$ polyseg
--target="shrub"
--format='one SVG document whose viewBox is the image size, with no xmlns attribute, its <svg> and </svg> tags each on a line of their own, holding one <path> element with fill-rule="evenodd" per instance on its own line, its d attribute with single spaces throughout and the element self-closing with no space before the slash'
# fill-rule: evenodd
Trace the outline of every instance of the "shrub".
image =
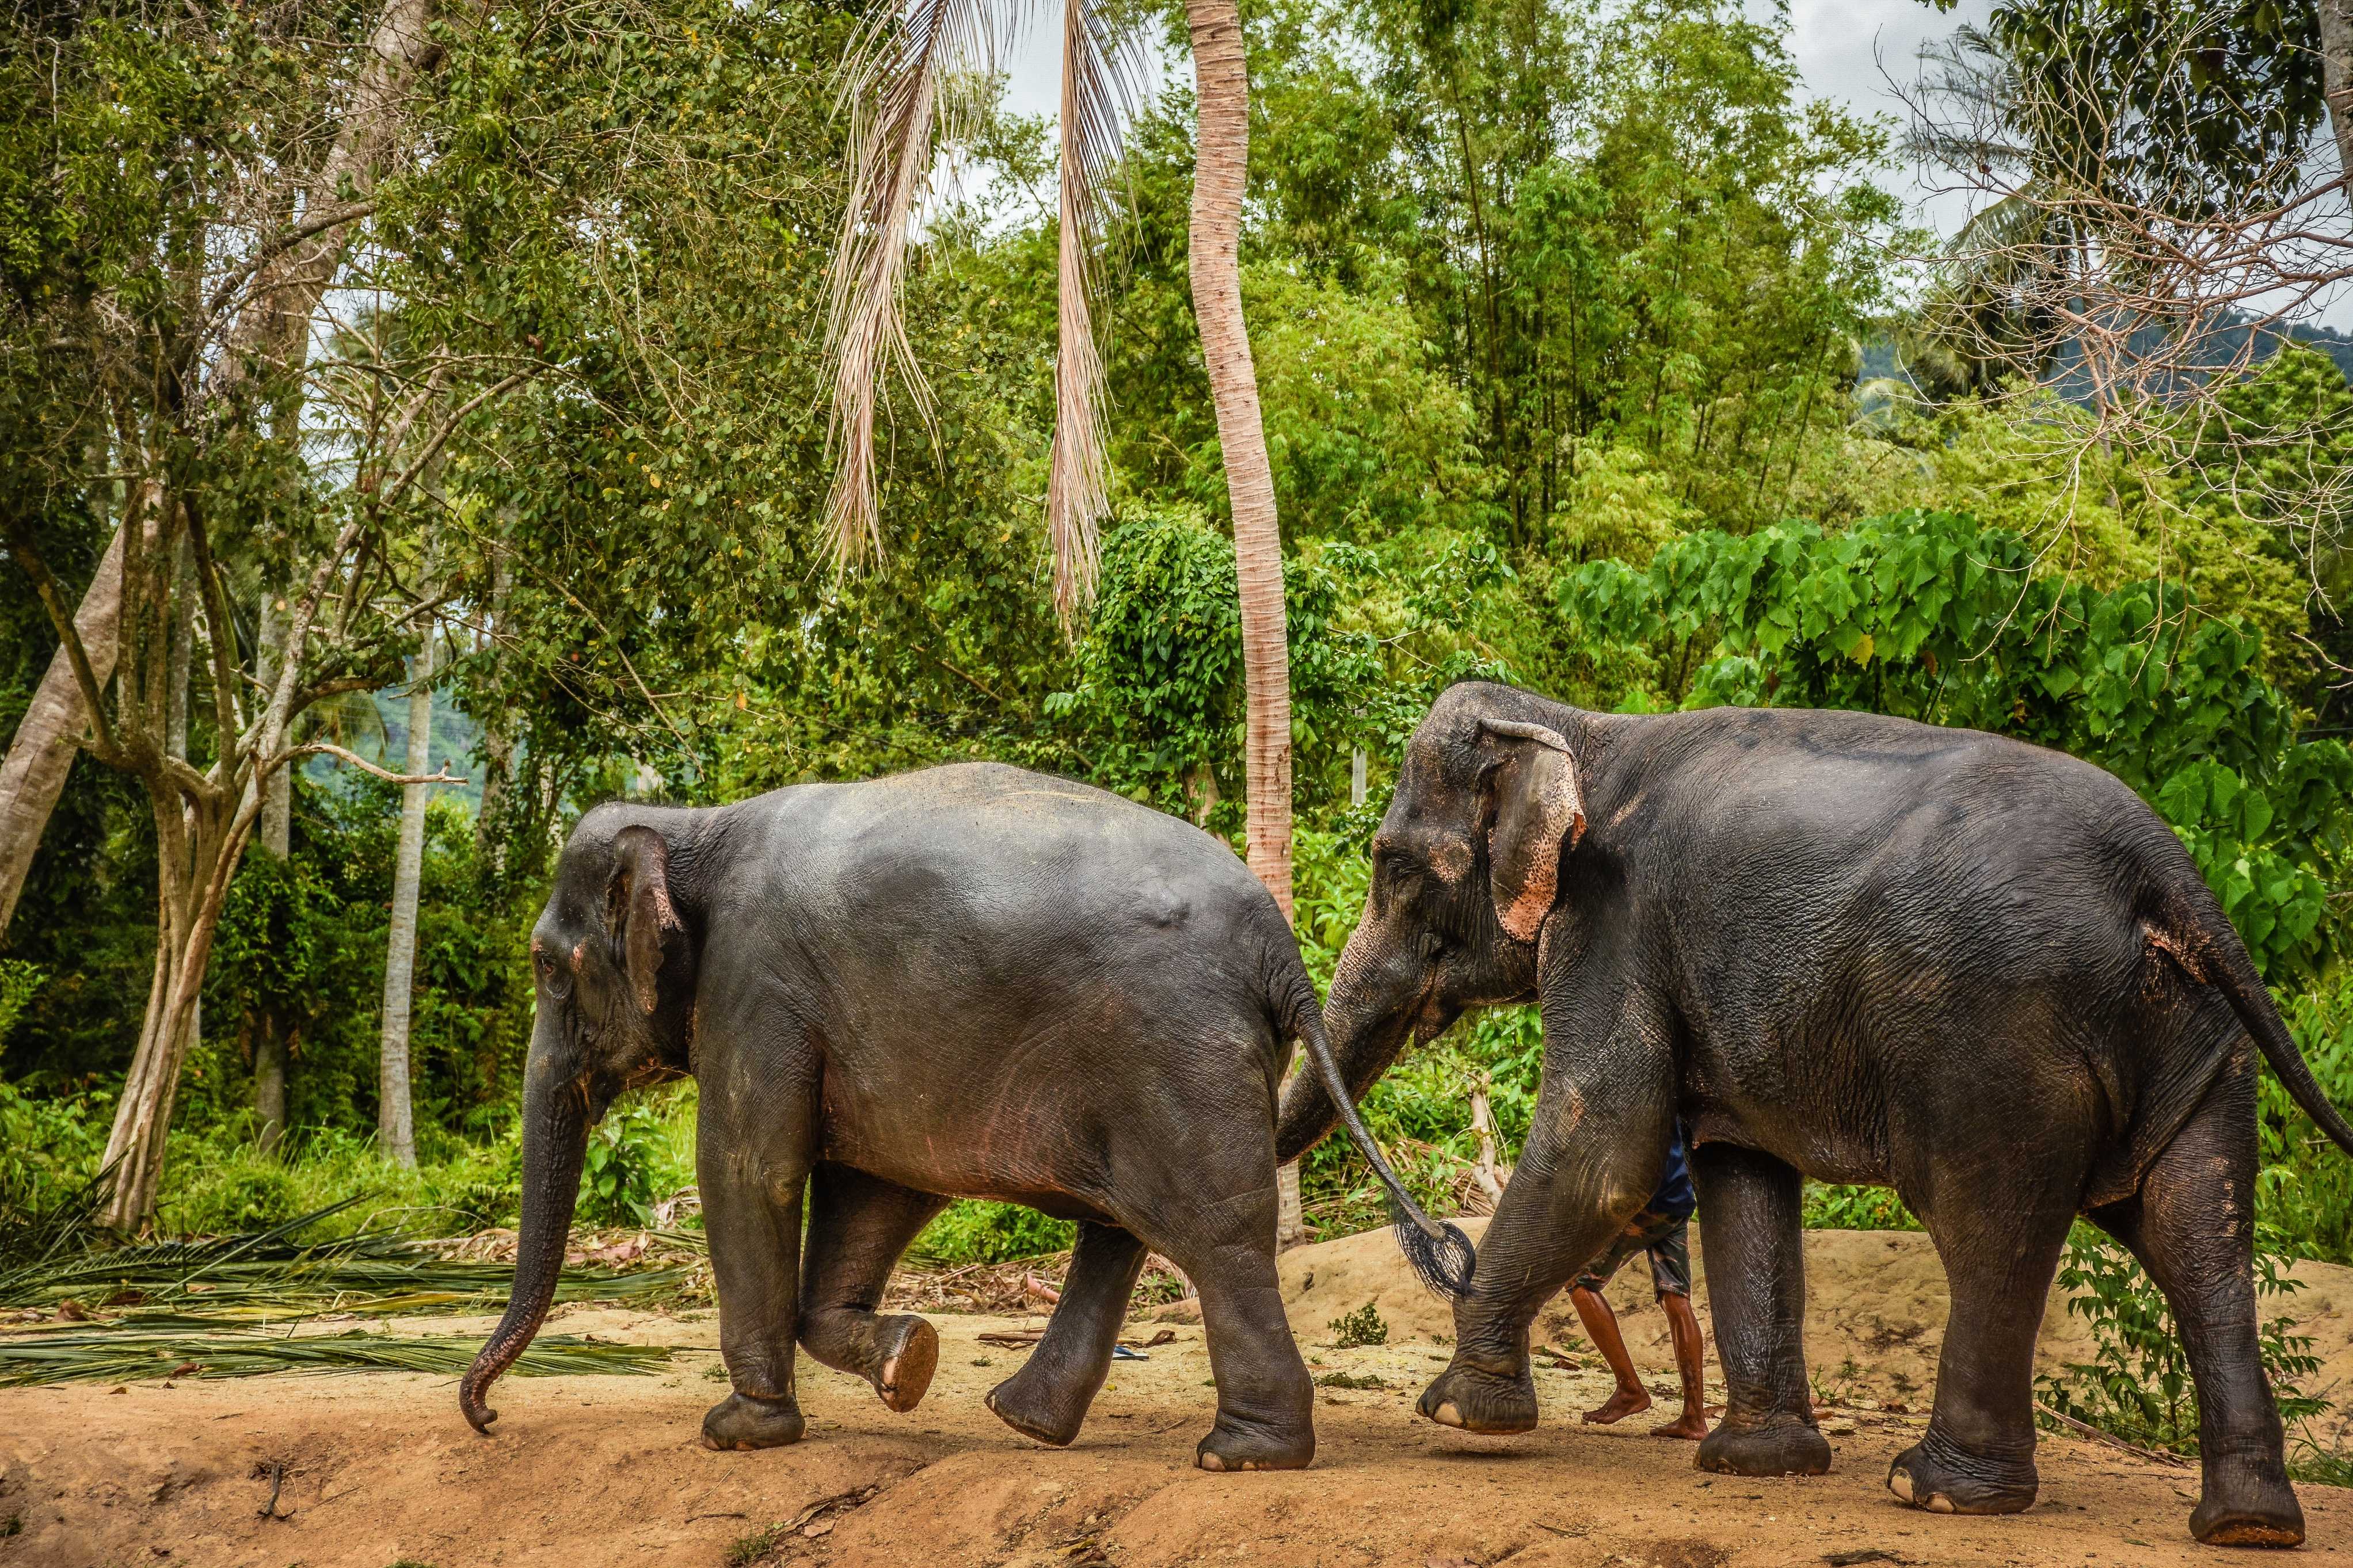
<svg viewBox="0 0 2353 1568">
<path fill-rule="evenodd" d="M 909 1250 L 911 1256 L 942 1267 L 958 1267 L 974 1263 L 997 1263 L 1065 1251 L 1075 1245 L 1075 1226 L 1019 1205 L 963 1199 L 951 1205 L 927 1226 Z"/>
<path fill-rule="evenodd" d="M 2182 1453 L 2197 1452 L 2199 1411 L 2188 1359 L 2164 1296 L 2123 1246 L 2086 1225 L 2076 1224 L 2058 1276 L 2073 1294 L 2066 1309 L 2087 1321 L 2095 1344 L 2092 1362 L 2069 1363 L 2063 1374 L 2038 1377 L 2038 1392 L 2049 1408 L 2135 1445 Z M 2261 1323 L 2261 1353 L 2284 1423 L 2291 1427 L 2329 1408 L 2329 1401 L 2303 1394 L 2298 1384 L 2318 1370 L 2310 1338 L 2293 1334 L 2294 1320 L 2282 1315 Z M 2258 1299 L 2284 1297 L 2302 1287 L 2284 1273 L 2273 1235 L 2259 1236 L 2254 1277 Z"/>
</svg>

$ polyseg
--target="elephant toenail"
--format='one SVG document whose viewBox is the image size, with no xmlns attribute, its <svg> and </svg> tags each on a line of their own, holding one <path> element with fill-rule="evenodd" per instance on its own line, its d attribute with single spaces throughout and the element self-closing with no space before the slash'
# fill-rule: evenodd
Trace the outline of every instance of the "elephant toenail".
<svg viewBox="0 0 2353 1568">
<path fill-rule="evenodd" d="M 1926 1506 L 1927 1511 L 1942 1514 L 1950 1514 L 1956 1511 L 1953 1504 L 1948 1497 L 1941 1493 L 1931 1494 Z"/>
<path fill-rule="evenodd" d="M 1440 1404 L 1433 1414 L 1433 1418 L 1440 1424 L 1460 1428 L 1463 1424 L 1459 1409 L 1453 1402 L 1448 1401 Z"/>
<path fill-rule="evenodd" d="M 1912 1503 L 1915 1500 L 1912 1480 L 1907 1470 L 1899 1467 L 1892 1470 L 1888 1480 L 1889 1489 L 1904 1502 Z"/>
</svg>

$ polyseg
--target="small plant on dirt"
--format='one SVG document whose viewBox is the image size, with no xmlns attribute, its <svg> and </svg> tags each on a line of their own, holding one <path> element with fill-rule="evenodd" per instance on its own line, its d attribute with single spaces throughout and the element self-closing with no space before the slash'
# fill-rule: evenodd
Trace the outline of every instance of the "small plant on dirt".
<svg viewBox="0 0 2353 1568">
<path fill-rule="evenodd" d="M 2323 1448 L 2307 1436 L 2301 1436 L 2298 1449 L 2286 1465 L 2291 1478 L 2300 1482 L 2353 1489 L 2353 1453 L 2341 1448 L 2333 1450 Z"/>
<path fill-rule="evenodd" d="M 1388 1337 L 1388 1327 L 1377 1312 L 1373 1303 L 1368 1301 L 1356 1310 L 1332 1321 L 1328 1326 L 1335 1336 L 1333 1348 L 1345 1349 L 1387 1344 Z"/>
<path fill-rule="evenodd" d="M 2085 1319 L 2094 1337 L 2094 1360 L 2068 1364 L 2063 1375 L 2038 1377 L 2038 1394 L 2047 1410 L 2142 1447 L 2186 1454 L 2197 1452 L 2199 1412 L 2188 1360 L 2164 1296 L 2122 1245 L 2084 1225 L 2075 1226 L 2058 1275 L 2072 1293 L 2067 1310 Z M 2293 1334 L 2294 1320 L 2282 1314 L 2261 1323 L 2260 1352 L 2284 1424 L 2292 1427 L 2329 1408 L 2329 1401 L 2303 1394 L 2299 1384 L 2318 1370 L 2310 1338 Z M 2260 1231 L 2254 1262 L 2257 1298 L 2284 1297 L 2302 1287 L 2286 1275 L 2271 1237 Z"/>
<path fill-rule="evenodd" d="M 1390 1386 L 1386 1380 L 1374 1373 L 1353 1374 L 1345 1372 L 1331 1372 L 1314 1378 L 1316 1384 L 1321 1387 L 1354 1390 L 1381 1390 Z"/>
<path fill-rule="evenodd" d="M 780 1549 L 787 1536 L 787 1528 L 782 1521 L 737 1539 L 731 1547 L 727 1558 L 729 1568 L 749 1568 L 770 1558 Z"/>
</svg>

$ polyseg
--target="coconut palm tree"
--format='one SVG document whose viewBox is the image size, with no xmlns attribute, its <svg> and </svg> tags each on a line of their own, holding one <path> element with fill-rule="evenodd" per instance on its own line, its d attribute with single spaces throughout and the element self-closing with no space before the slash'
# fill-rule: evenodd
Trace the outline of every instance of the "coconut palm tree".
<svg viewBox="0 0 2353 1568">
<path fill-rule="evenodd" d="M 949 74 L 989 55 L 1007 17 L 983 0 L 909 0 L 863 34 L 845 69 L 843 98 L 852 115 L 850 199 L 835 265 L 828 343 L 835 368 L 833 433 L 839 464 L 828 500 L 828 522 L 838 563 L 848 568 L 884 549 L 875 489 L 875 419 L 879 380 L 888 363 L 927 422 L 932 399 L 905 333 L 900 301 L 909 225 L 925 190 L 934 141 L 954 111 Z M 1248 83 L 1240 18 L 1235 0 L 1188 0 L 1198 99 L 1197 166 L 1189 247 L 1192 292 L 1215 408 L 1233 518 L 1247 689 L 1249 862 L 1290 915 L 1291 755 L 1282 565 L 1274 496 L 1240 287 L 1238 248 L 1248 153 Z M 1093 591 L 1099 522 L 1107 509 L 1103 370 L 1092 329 L 1093 260 L 1103 185 L 1118 156 L 1122 81 L 1114 42 L 1091 0 L 1065 0 L 1062 57 L 1057 402 L 1046 513 L 1056 603 L 1067 624 Z"/>
</svg>

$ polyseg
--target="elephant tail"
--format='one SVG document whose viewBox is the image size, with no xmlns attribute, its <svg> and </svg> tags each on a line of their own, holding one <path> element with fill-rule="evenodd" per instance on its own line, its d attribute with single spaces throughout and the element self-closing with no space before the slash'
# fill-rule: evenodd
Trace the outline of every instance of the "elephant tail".
<svg viewBox="0 0 2353 1568">
<path fill-rule="evenodd" d="M 2353 1127 L 2326 1097 L 2245 950 L 2223 916 L 2221 933 L 2193 918 L 2177 924 L 2143 921 L 2149 945 L 2167 955 L 2189 979 L 2213 987 L 2223 994 L 2280 1081 L 2301 1109 L 2342 1151 L 2353 1155 Z"/>
<path fill-rule="evenodd" d="M 1291 1032 L 1301 1040 L 1347 1131 L 1387 1194 L 1391 1219 L 1401 1251 L 1418 1278 L 1433 1291 L 1457 1298 L 1468 1297 L 1477 1258 L 1467 1236 L 1455 1225 L 1432 1218 L 1416 1203 L 1361 1119 L 1330 1046 L 1312 984 L 1303 972 L 1298 977 L 1291 1009 Z"/>
</svg>

